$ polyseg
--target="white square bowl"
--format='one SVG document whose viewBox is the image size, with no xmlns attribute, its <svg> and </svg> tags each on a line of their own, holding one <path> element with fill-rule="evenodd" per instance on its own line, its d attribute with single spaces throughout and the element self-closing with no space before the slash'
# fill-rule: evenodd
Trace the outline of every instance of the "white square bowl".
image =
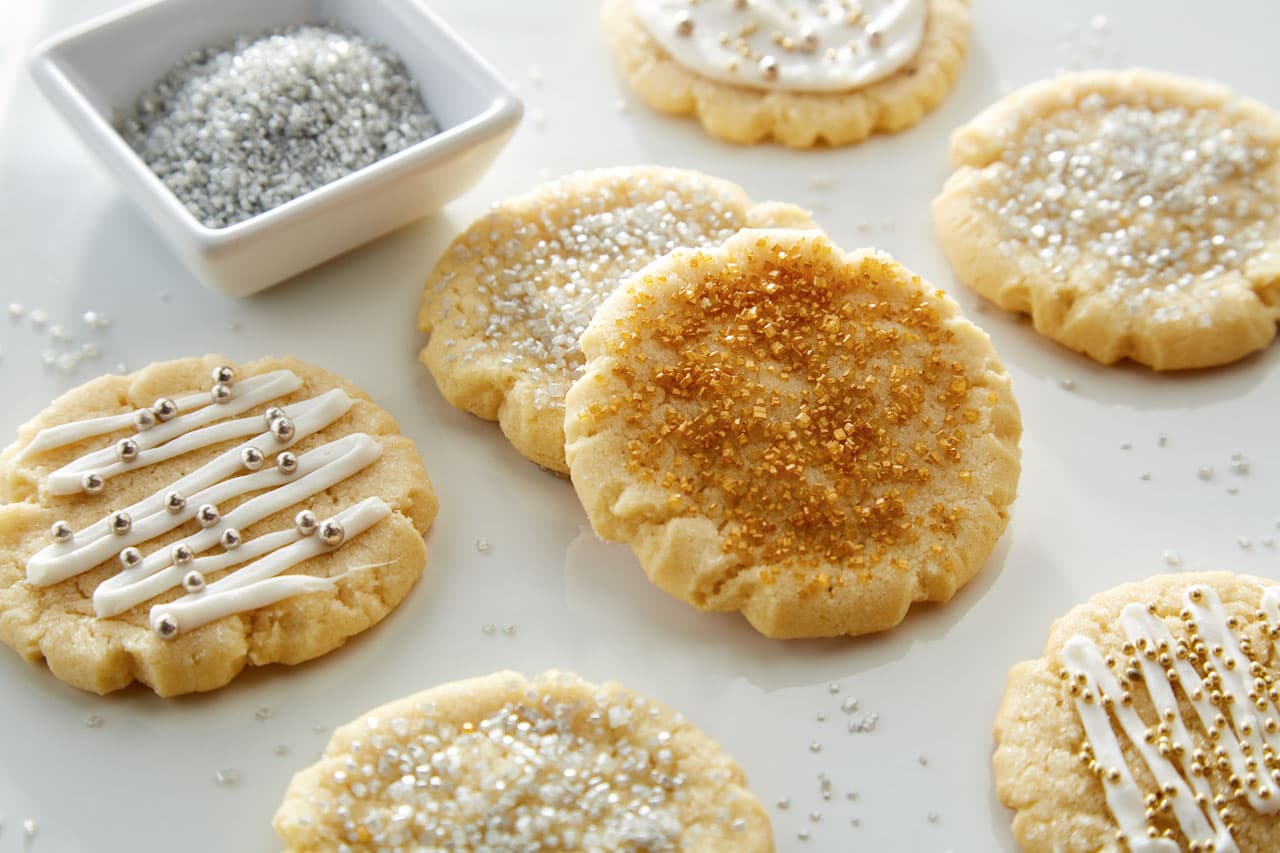
<svg viewBox="0 0 1280 853">
<path fill-rule="evenodd" d="M 231 297 L 252 294 L 436 210 L 474 186 L 518 125 L 523 106 L 494 70 L 418 0 L 159 0 L 103 17 L 55 37 L 35 49 L 31 71 L 46 95 L 116 176 L 180 256 L 207 286 Z M 238 36 L 294 25 L 327 22 L 344 25 L 389 47 L 404 62 L 441 131 L 434 136 L 266 212 L 224 228 L 210 229 L 195 218 L 113 128 L 113 119 L 131 109 L 138 98 L 191 50 L 229 42 Z"/>
</svg>

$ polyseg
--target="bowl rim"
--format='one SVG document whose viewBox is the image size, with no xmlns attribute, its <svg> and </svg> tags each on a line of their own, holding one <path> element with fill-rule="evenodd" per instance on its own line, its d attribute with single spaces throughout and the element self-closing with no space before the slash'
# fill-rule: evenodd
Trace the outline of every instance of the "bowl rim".
<svg viewBox="0 0 1280 853">
<path fill-rule="evenodd" d="M 77 135 L 119 171 L 126 190 L 147 195 L 153 215 L 160 214 L 185 232 L 202 253 L 216 252 L 220 248 L 259 237 L 263 233 L 291 226 L 318 210 L 371 185 L 392 183 L 435 161 L 443 161 L 514 127 L 523 115 L 523 105 L 503 76 L 422 0 L 372 0 L 375 4 L 397 3 L 417 14 L 477 71 L 487 99 L 483 108 L 468 118 L 396 152 L 244 220 L 217 229 L 205 225 L 189 210 L 87 97 L 68 71 L 78 67 L 66 60 L 65 49 L 106 29 L 180 0 L 140 0 L 71 26 L 44 39 L 28 52 L 25 65 L 42 90 Z"/>
</svg>

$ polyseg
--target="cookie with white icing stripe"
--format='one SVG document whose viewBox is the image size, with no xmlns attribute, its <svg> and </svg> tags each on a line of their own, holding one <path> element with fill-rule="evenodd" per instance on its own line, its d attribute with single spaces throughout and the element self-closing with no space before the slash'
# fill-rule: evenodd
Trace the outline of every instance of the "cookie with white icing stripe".
<svg viewBox="0 0 1280 853">
<path fill-rule="evenodd" d="M 959 279 L 1006 310 L 1029 314 L 1038 332 L 1105 364 L 1128 358 L 1163 371 L 1226 364 L 1271 344 L 1280 317 L 1280 113 L 1217 84 L 1141 69 L 1070 74 L 1033 84 L 1004 98 L 952 134 L 951 158 L 956 170 L 933 205 L 935 230 Z"/>
<path fill-rule="evenodd" d="M 772 138 L 790 147 L 853 144 L 875 133 L 897 131 L 915 124 L 941 101 L 952 86 L 966 55 L 970 23 L 969 0 L 862 0 L 858 3 L 778 0 L 604 0 L 603 29 L 630 87 L 652 108 L 680 115 L 695 114 L 709 134 L 731 142 L 753 143 Z"/>
<path fill-rule="evenodd" d="M 1263 853 L 1280 849 L 1280 586 L 1276 581 L 1225 572 L 1202 572 L 1154 577 L 1098 594 L 1054 623 L 1042 657 L 1013 667 L 995 723 L 994 773 L 1000 801 L 1015 811 L 1013 833 L 1026 851 L 1133 851 L 1137 853 L 1196 851 Z"/>
<path fill-rule="evenodd" d="M 421 355 L 445 398 L 454 406 L 488 420 L 495 420 L 518 452 L 547 469 L 567 474 L 564 457 L 563 394 L 581 372 L 583 360 L 577 340 L 597 307 L 623 277 L 674 248 L 715 245 L 744 227 L 815 227 L 804 210 L 784 203 L 753 203 L 739 185 L 693 171 L 659 167 L 622 167 L 575 173 L 498 204 L 452 243 L 432 272 L 424 289 L 418 325 L 432 336 Z"/>
<path fill-rule="evenodd" d="M 947 600 L 980 569 L 1004 529 L 1019 477 L 1020 417 L 1007 374 L 985 333 L 963 318 L 956 303 L 886 256 L 866 250 L 845 254 L 818 231 L 745 230 L 716 249 L 674 251 L 629 279 L 602 305 L 581 341 L 588 365 L 566 399 L 566 449 L 573 484 L 598 535 L 630 544 L 650 579 L 665 591 L 703 610 L 740 611 L 758 631 L 778 638 L 857 635 L 898 625 L 913 602 Z"/>
<path fill-rule="evenodd" d="M 550 671 L 530 680 L 512 671 L 446 684 L 385 705 L 336 731 L 320 761 L 295 775 L 273 823 L 289 853 L 344 849 L 353 851 L 464 850 L 521 851 L 527 850 L 769 853 L 774 849 L 768 814 L 747 788 L 742 769 L 709 737 L 673 710 L 610 682 L 598 688 L 572 674 Z"/>
<path fill-rule="evenodd" d="M 105 376 L 72 390 L 19 430 L 19 439 L 0 456 L 0 587 L 0 639 L 31 661 L 44 661 L 56 677 L 80 689 L 106 694 L 140 680 L 163 696 L 220 688 L 246 666 L 306 661 L 331 650 L 380 620 L 405 597 L 425 566 L 424 535 L 436 513 L 436 499 L 417 451 L 388 414 L 352 385 L 324 370 L 289 359 L 266 359 L 234 368 L 210 356 L 151 365 L 129 376 Z"/>
</svg>

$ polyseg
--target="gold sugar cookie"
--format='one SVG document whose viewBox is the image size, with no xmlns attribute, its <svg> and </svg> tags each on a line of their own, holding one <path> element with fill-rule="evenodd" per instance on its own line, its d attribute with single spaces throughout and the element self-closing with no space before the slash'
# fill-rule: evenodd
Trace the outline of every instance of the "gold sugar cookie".
<svg viewBox="0 0 1280 853">
<path fill-rule="evenodd" d="M 512 672 L 445 684 L 386 705 L 337 730 L 318 763 L 295 775 L 273 822 L 289 853 L 336 850 L 659 851 L 770 853 L 774 848 L 768 814 L 747 788 L 743 770 L 710 738 L 672 710 L 612 682 L 598 688 L 571 674 L 551 671 L 530 680 Z"/>
<path fill-rule="evenodd" d="M 743 227 L 814 227 L 806 212 L 789 204 L 753 203 L 738 185 L 692 171 L 658 167 L 628 167 L 582 172 L 539 186 L 530 193 L 499 203 L 455 240 L 437 264 L 425 286 L 418 324 L 431 338 L 421 355 L 447 402 L 487 420 L 495 420 L 518 452 L 545 468 L 564 474 L 563 397 L 584 364 L 577 340 L 596 309 L 621 278 L 675 248 L 717 244 Z"/>
<path fill-rule="evenodd" d="M 640 98 L 654 109 L 679 115 L 696 115 L 709 134 L 731 142 L 752 143 L 773 139 L 792 148 L 853 144 L 875 133 L 897 131 L 918 123 L 950 90 L 966 55 L 970 23 L 969 0 L 865 0 L 861 3 L 787 2 L 780 0 L 604 0 L 603 23 L 606 37 L 628 83 Z"/>
<path fill-rule="evenodd" d="M 65 394 L 19 431 L 19 438 L 0 455 L 0 639 L 30 661 L 43 661 L 58 679 L 85 690 L 106 694 L 140 680 L 164 697 L 223 686 L 247 666 L 305 661 L 328 652 L 379 621 L 404 599 L 426 564 L 423 536 L 434 518 L 437 502 L 417 451 L 388 415 L 352 385 L 319 368 L 282 357 L 233 367 L 208 355 L 152 365 L 128 376 L 105 375 Z"/>
<path fill-rule="evenodd" d="M 1013 832 L 1024 851 L 1131 851 L 1135 853 L 1177 853 L 1181 851 L 1263 853 L 1280 849 L 1280 660 L 1275 640 L 1280 634 L 1280 588 L 1275 581 L 1225 572 L 1199 572 L 1155 577 L 1109 590 L 1072 609 L 1052 626 L 1042 657 L 1013 666 L 995 723 L 994 777 L 1001 802 L 1014 811 Z"/>
<path fill-rule="evenodd" d="M 1236 96 L 1225 87 L 1171 74 L 1133 70 L 1086 72 L 1039 82 L 1005 97 L 952 135 L 951 156 L 956 170 L 933 205 L 937 235 L 959 279 L 1006 310 L 1029 314 L 1038 332 L 1107 365 L 1127 357 L 1160 370 L 1206 367 L 1230 362 L 1270 345 L 1280 316 L 1280 115 L 1258 102 Z"/>
<path fill-rule="evenodd" d="M 702 610 L 741 611 L 754 627 L 771 638 L 853 635 L 894 627 L 914 601 L 946 601 L 979 570 L 1003 530 L 1018 482 L 1020 421 L 1009 378 L 985 334 L 962 317 L 955 303 L 886 256 L 866 250 L 845 254 L 818 231 L 744 231 L 717 248 L 673 252 L 629 279 L 601 306 L 581 341 L 588 365 L 566 399 L 566 451 L 574 486 L 598 535 L 630 544 L 653 583 Z"/>
</svg>

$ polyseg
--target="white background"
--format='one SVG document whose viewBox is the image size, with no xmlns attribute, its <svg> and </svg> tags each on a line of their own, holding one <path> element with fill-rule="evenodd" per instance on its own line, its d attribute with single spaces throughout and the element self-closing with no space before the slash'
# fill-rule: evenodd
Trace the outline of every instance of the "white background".
<svg viewBox="0 0 1280 853">
<path fill-rule="evenodd" d="M 8 435 L 59 392 L 114 367 L 213 351 L 237 360 L 287 352 L 349 376 L 392 412 L 420 448 L 441 499 L 425 580 L 386 622 L 318 662 L 248 674 L 213 695 L 163 701 L 138 688 L 103 698 L 77 692 L 0 647 L 0 851 L 276 850 L 269 821 L 291 774 L 314 758 L 331 728 L 386 700 L 444 681 L 503 669 L 567 668 L 594 680 L 615 679 L 683 710 L 739 759 L 772 815 L 780 850 L 1012 851 L 1008 814 L 993 794 L 990 727 L 1010 664 L 1038 654 L 1050 621 L 1096 590 L 1170 569 L 1164 552 L 1177 552 L 1184 568 L 1205 565 L 1280 577 L 1280 553 L 1262 538 L 1280 535 L 1280 457 L 1276 454 L 1280 347 L 1226 369 L 1165 377 L 1135 366 L 1100 367 L 1035 335 L 1025 323 L 983 306 L 954 281 L 932 237 L 928 203 L 947 176 L 947 133 L 1001 94 L 1071 64 L 1147 66 L 1212 77 L 1280 107 L 1275 40 L 1280 4 L 1171 2 L 1076 3 L 978 2 L 969 60 L 952 95 L 916 128 L 853 148 L 814 152 L 732 147 L 705 138 L 695 122 L 653 115 L 631 97 L 613 69 L 590 0 L 437 0 L 432 4 L 516 85 L 529 110 L 525 123 L 482 185 L 439 215 L 255 297 L 236 303 L 202 289 L 37 93 L 22 62 L 39 39 L 115 6 L 112 0 L 0 1 L 0 436 Z M 595 540 L 569 486 L 522 460 L 493 427 L 447 407 L 418 361 L 414 319 L 421 284 L 444 244 L 490 203 L 574 168 L 653 162 L 697 168 L 740 182 L 756 197 L 808 205 L 840 246 L 878 245 L 958 298 L 969 316 L 989 331 L 1012 375 L 1024 417 L 1023 476 L 1010 527 L 983 572 L 948 605 L 918 609 L 891 633 L 850 641 L 773 642 L 760 637 L 735 615 L 703 615 L 651 588 L 627 548 Z M 9 302 L 43 310 L 75 339 L 68 344 L 2 313 Z M 102 352 L 69 374 L 44 367 L 41 355 L 89 343 Z M 110 327 L 91 331 L 80 318 L 87 309 L 110 315 Z M 849 734 L 845 724 L 878 713 L 874 732 Z M 1237 450 L 1252 462 L 1247 476 L 1229 471 Z M 214 783 L 221 768 L 239 772 L 236 787 Z M 819 772 L 832 780 L 832 800 L 822 801 Z M 847 717 L 839 703 L 852 695 L 861 709 Z M 26 818 L 39 825 L 34 839 L 23 838 Z M 1196 476 L 1202 464 L 1217 470 L 1209 482 Z"/>
</svg>

